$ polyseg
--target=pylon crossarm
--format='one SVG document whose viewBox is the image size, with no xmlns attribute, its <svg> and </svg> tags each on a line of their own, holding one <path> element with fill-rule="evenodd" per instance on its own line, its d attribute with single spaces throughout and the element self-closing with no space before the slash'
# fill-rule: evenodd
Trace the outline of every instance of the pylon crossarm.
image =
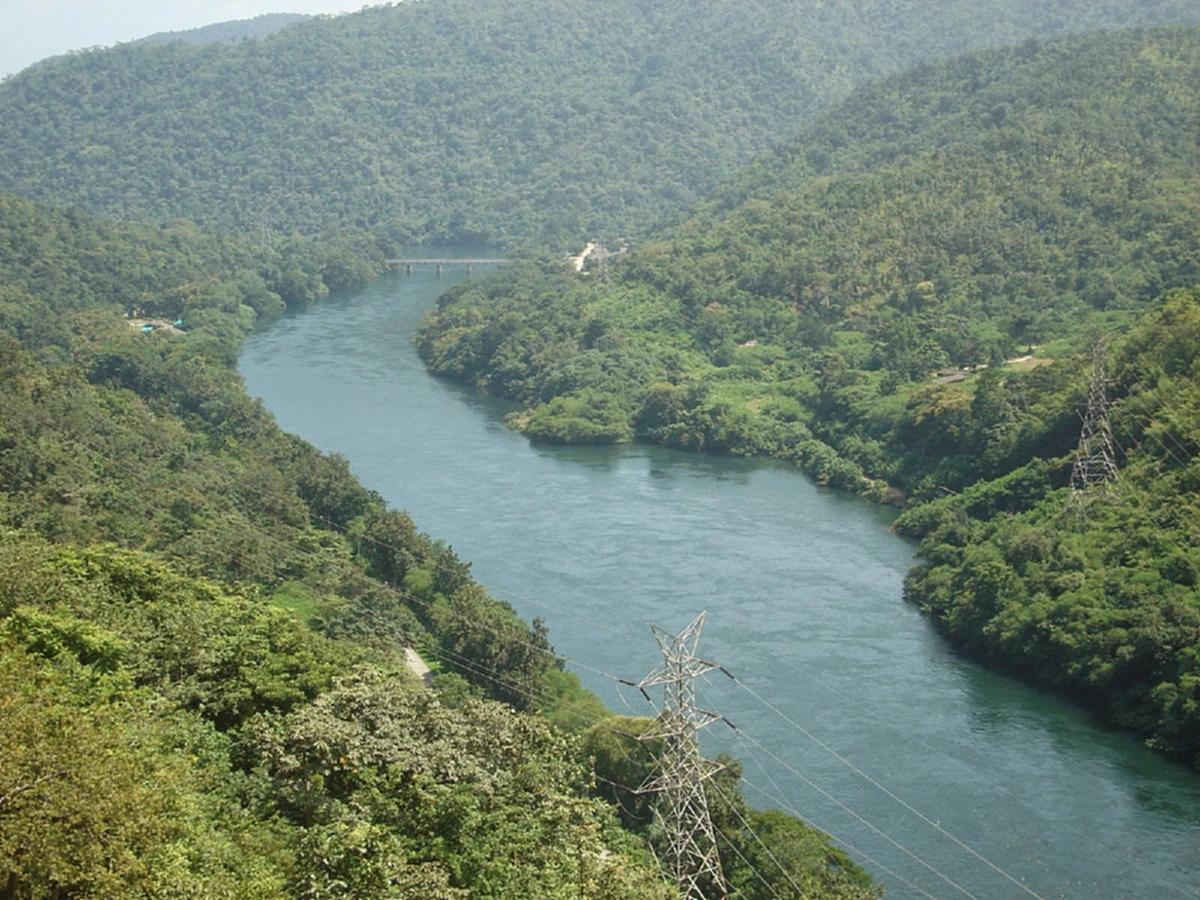
<svg viewBox="0 0 1200 900">
<path fill-rule="evenodd" d="M 700 677 L 710 671 L 714 671 L 720 667 L 710 664 L 706 664 L 691 670 L 685 670 L 681 672 L 665 671 L 652 673 L 635 686 L 642 688 L 671 685 L 676 683 L 681 674 L 689 678 L 695 678 Z"/>
</svg>

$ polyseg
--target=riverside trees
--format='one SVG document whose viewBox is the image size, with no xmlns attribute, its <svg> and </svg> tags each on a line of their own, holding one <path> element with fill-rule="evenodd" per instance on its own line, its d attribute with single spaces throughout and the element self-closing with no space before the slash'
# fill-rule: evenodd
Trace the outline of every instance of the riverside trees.
<svg viewBox="0 0 1200 900">
<path fill-rule="evenodd" d="M 468 564 L 356 481 L 345 462 L 280 431 L 267 411 L 248 398 L 231 364 L 256 300 L 268 311 L 281 301 L 267 286 L 280 258 L 233 238 L 215 238 L 189 226 L 137 226 L 108 223 L 0 197 L 0 482 L 0 894 L 25 900 L 66 896 L 371 898 L 560 897 L 667 899 L 669 892 L 645 851 L 591 788 L 591 762 L 572 735 L 609 714 L 552 653 L 544 626 L 529 625 L 472 581 Z M 149 302 L 171 315 L 187 303 L 187 333 L 133 329 L 123 313 Z M 439 669 L 432 692 L 406 671 L 403 648 L 415 644 Z"/>
<path fill-rule="evenodd" d="M 543 440 L 650 440 L 681 448 L 794 459 L 825 485 L 919 503 L 896 526 L 923 539 L 924 564 L 908 580 L 908 593 L 960 644 L 1098 705 L 1162 749 L 1197 764 L 1197 633 L 1194 384 L 1196 284 L 1200 281 L 1195 193 L 1196 29 L 1094 35 L 968 57 L 868 87 L 734 180 L 669 235 L 608 266 L 607 281 L 549 266 L 507 270 L 494 280 L 460 286 L 442 298 L 417 339 L 428 368 L 513 397 L 528 407 L 512 421 Z M 1089 376 L 1080 352 L 1095 328 L 1128 337 L 1113 340 L 1114 420 L 1123 473 L 1120 499 L 1092 505 L 1085 519 L 1066 510 L 1065 496 Z"/>
</svg>

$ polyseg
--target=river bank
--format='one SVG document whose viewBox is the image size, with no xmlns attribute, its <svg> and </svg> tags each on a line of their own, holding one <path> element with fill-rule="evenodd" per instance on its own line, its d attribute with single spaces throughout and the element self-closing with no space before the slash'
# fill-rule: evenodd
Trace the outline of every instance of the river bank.
<svg viewBox="0 0 1200 900">
<path fill-rule="evenodd" d="M 451 279 L 414 274 L 389 278 L 286 317 L 248 338 L 239 363 L 251 394 L 261 396 L 283 425 L 328 450 L 345 453 L 361 479 L 454 546 L 479 580 L 526 618 L 541 616 L 582 681 L 618 712 L 641 714 L 646 702 L 601 672 L 637 680 L 660 659 L 646 622 L 680 628 L 701 608 L 710 612 L 701 653 L 720 662 L 787 717 L 774 713 L 734 684 L 701 684 L 702 703 L 723 713 L 784 763 L 730 732 L 706 735 L 706 752 L 727 750 L 743 757 L 754 803 L 790 809 L 832 833 L 888 887 L 888 897 L 953 896 L 956 892 L 921 864 L 789 771 L 790 767 L 979 897 L 1028 896 L 880 792 L 796 729 L 795 722 L 967 844 L 1047 897 L 1189 896 L 1200 873 L 1200 780 L 1058 699 L 984 669 L 956 654 L 900 595 L 915 546 L 888 533 L 892 512 L 841 492 L 825 490 L 779 462 L 687 453 L 645 445 L 594 447 L 532 444 L 503 424 L 512 404 L 427 375 L 407 339 Z"/>
</svg>

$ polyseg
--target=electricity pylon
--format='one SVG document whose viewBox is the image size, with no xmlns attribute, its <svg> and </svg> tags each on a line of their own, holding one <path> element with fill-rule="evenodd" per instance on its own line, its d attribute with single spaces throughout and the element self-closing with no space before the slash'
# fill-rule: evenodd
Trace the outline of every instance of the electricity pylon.
<svg viewBox="0 0 1200 900">
<path fill-rule="evenodd" d="M 646 687 L 664 686 L 664 699 L 653 731 L 639 737 L 642 741 L 661 741 L 663 747 L 658 770 L 637 791 L 661 795 L 655 810 L 668 842 L 662 863 L 666 875 L 675 881 L 683 900 L 724 900 L 728 892 L 721 865 L 703 782 L 724 767 L 700 756 L 697 735 L 698 730 L 722 718 L 717 714 L 696 708 L 694 679 L 721 666 L 694 656 L 706 614 L 702 613 L 677 636 L 668 633 L 656 626 L 650 625 L 664 656 L 664 663 L 636 685 L 646 694 Z"/>
<path fill-rule="evenodd" d="M 1117 470 L 1112 430 L 1108 419 L 1107 386 L 1101 345 L 1097 342 L 1093 347 L 1092 372 L 1089 390 L 1088 405 L 1082 428 L 1071 477 L 1072 497 L 1076 500 L 1082 499 L 1086 492 L 1098 489 L 1114 493 Z"/>
</svg>

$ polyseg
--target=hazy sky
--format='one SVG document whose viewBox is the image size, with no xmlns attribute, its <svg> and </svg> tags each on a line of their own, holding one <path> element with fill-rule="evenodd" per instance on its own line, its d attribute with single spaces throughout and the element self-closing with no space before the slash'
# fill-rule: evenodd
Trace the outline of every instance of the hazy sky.
<svg viewBox="0 0 1200 900">
<path fill-rule="evenodd" d="M 0 0 L 0 76 L 11 74 L 38 60 L 72 50 L 132 40 L 158 32 L 182 30 L 224 21 L 249 18 L 268 12 L 319 13 L 331 14 L 361 8 L 362 0 L 204 0 L 16 0 Z"/>
</svg>

